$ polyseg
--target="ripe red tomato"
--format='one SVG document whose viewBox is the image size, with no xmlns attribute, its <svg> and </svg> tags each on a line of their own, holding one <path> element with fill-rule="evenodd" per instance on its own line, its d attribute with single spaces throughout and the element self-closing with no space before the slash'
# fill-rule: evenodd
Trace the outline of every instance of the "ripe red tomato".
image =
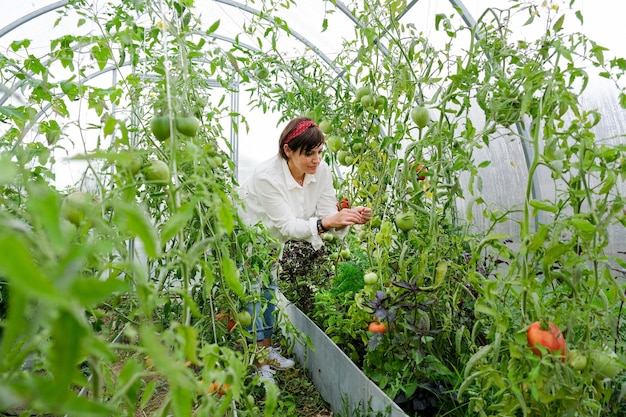
<svg viewBox="0 0 626 417">
<path fill-rule="evenodd" d="M 562 333 L 558 327 L 552 322 L 548 323 L 549 329 L 545 330 L 541 328 L 541 323 L 538 320 L 530 325 L 527 334 L 528 345 L 530 346 L 534 354 L 540 356 L 542 355 L 541 350 L 536 346 L 541 344 L 545 349 L 561 356 L 561 361 L 565 361 L 566 349 L 566 343 Z"/>
<path fill-rule="evenodd" d="M 370 332 L 377 333 L 382 333 L 386 332 L 386 327 L 385 323 L 381 323 L 376 321 L 374 321 L 369 324 L 368 329 Z"/>
<path fill-rule="evenodd" d="M 341 199 L 341 203 L 336 203 L 337 210 L 339 211 L 343 209 L 347 209 L 350 208 L 350 203 L 348 199 L 344 197 Z"/>
</svg>

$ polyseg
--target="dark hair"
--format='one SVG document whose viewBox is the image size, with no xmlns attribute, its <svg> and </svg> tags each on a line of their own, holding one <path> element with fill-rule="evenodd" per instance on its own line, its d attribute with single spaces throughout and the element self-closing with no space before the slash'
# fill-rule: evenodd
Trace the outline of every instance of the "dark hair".
<svg viewBox="0 0 626 417">
<path fill-rule="evenodd" d="M 318 147 L 325 142 L 325 136 L 317 126 L 318 125 L 313 125 L 302 133 L 290 140 L 287 144 L 292 151 L 297 151 L 309 153 L 314 149 Z M 301 116 L 295 118 L 288 122 L 280 136 L 279 143 L 279 154 L 283 159 L 288 160 L 288 157 L 284 150 L 284 145 L 287 138 L 292 131 L 303 121 L 313 121 L 309 117 Z"/>
</svg>

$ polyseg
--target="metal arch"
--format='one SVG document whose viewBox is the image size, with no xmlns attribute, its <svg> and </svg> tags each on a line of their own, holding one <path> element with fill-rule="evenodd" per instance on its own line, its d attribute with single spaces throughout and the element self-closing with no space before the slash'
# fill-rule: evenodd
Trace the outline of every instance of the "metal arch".
<svg viewBox="0 0 626 417">
<path fill-rule="evenodd" d="M 308 47 L 314 52 L 331 68 L 338 74 L 342 71 L 335 66 L 331 59 L 312 43 L 305 37 L 296 31 L 290 28 L 290 35 L 292 35 L 299 41 Z M 229 6 L 234 7 L 257 16 L 262 19 L 267 21 L 275 25 L 276 23 L 274 19 L 270 17 L 262 15 L 260 11 L 240 3 L 233 0 L 214 0 L 215 2 L 224 4 Z"/>
<path fill-rule="evenodd" d="M 0 29 L 0 38 L 7 34 L 21 25 L 30 21 L 42 15 L 61 7 L 65 6 L 68 2 L 68 0 L 62 0 L 43 7 L 20 18 L 14 21 L 8 25 Z"/>
</svg>

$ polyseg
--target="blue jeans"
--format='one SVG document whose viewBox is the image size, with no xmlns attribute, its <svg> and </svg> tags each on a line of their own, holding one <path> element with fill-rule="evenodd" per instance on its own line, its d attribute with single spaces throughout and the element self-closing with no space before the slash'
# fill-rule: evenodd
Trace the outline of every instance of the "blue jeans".
<svg viewBox="0 0 626 417">
<path fill-rule="evenodd" d="M 257 282 L 252 283 L 250 290 L 250 294 L 255 300 L 248 303 L 246 308 L 253 318 L 252 324 L 247 328 L 248 332 L 255 335 L 256 341 L 261 341 L 271 337 L 273 333 L 275 323 L 276 297 L 277 283 L 278 263 L 273 263 L 270 269 L 270 273 L 268 281 L 264 282 L 263 277 L 259 276 Z"/>
</svg>

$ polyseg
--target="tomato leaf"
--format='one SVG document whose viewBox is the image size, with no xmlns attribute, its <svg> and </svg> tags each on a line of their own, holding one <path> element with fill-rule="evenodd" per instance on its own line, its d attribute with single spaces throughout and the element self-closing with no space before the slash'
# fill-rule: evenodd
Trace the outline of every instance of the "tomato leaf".
<svg viewBox="0 0 626 417">
<path fill-rule="evenodd" d="M 137 206 L 125 204 L 116 204 L 115 210 L 117 214 L 115 221 L 123 230 L 127 230 L 136 235 L 142 242 L 148 257 L 155 258 L 160 255 L 160 247 L 157 243 L 158 239 L 156 230 L 143 211 Z"/>
<path fill-rule="evenodd" d="M 198 336 L 197 331 L 193 328 L 189 326 L 178 326 L 176 330 L 180 336 L 181 335 L 183 339 L 183 349 L 185 353 L 186 358 L 195 364 L 199 363 L 197 355 L 198 340 Z"/>
<path fill-rule="evenodd" d="M 181 206 L 178 211 L 171 216 L 163 226 L 161 232 L 161 248 L 182 229 L 189 221 L 192 217 L 194 213 L 194 206 L 192 203 L 188 203 Z"/>
<path fill-rule="evenodd" d="M 5 236 L 0 239 L 0 251 L 3 260 L 0 264 L 0 275 L 8 279 L 14 289 L 26 295 L 27 297 L 41 301 L 45 301 L 59 305 L 65 305 L 67 297 L 60 294 L 51 281 L 36 264 L 31 255 L 31 251 L 26 246 L 23 240 L 14 235 L 12 236 Z"/>
<path fill-rule="evenodd" d="M 105 280 L 95 279 L 88 277 L 84 277 L 73 281 L 70 291 L 72 297 L 79 301 L 84 306 L 94 306 L 105 300 L 114 294 L 126 291 L 129 289 L 129 285 L 125 282 L 117 278 L 110 278 Z"/>
<path fill-rule="evenodd" d="M 78 367 L 76 366 L 81 359 L 82 340 L 86 333 L 85 327 L 69 312 L 65 310 L 61 310 L 59 315 L 52 327 L 51 337 L 52 341 L 49 354 L 50 360 L 50 369 L 54 379 L 59 395 L 67 395 L 70 385 L 75 373 L 79 371 Z"/>
<path fill-rule="evenodd" d="M 241 283 L 238 270 L 237 270 L 235 262 L 230 258 L 226 257 L 222 259 L 222 270 L 224 279 L 226 284 L 239 298 L 244 299 L 245 297 L 245 293 L 243 285 Z"/>
</svg>

